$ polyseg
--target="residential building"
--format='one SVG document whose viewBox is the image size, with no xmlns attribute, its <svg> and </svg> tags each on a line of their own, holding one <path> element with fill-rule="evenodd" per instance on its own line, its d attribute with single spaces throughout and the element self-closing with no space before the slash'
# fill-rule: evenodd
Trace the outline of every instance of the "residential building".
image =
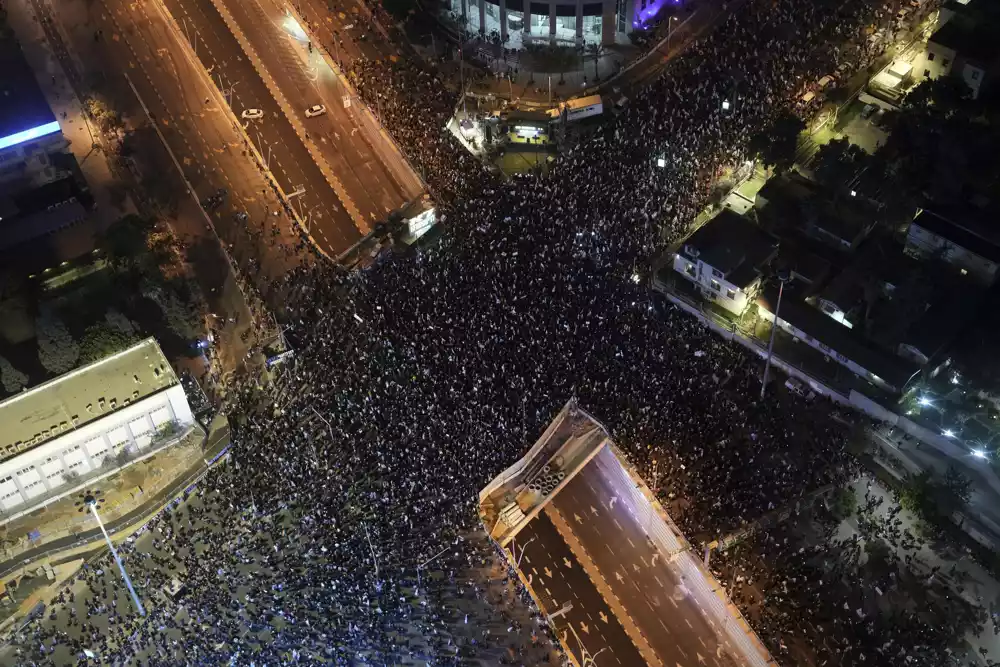
<svg viewBox="0 0 1000 667">
<path fill-rule="evenodd" d="M 68 143 L 16 41 L 10 36 L 0 36 L 0 66 L 4 74 L 0 81 L 0 250 L 82 221 L 86 216 L 91 200 L 85 181 L 73 156 L 67 151 Z"/>
<path fill-rule="evenodd" d="M 796 173 L 772 178 L 757 193 L 754 206 L 763 225 L 780 235 L 795 233 L 810 236 L 840 251 L 852 251 L 870 234 L 877 222 L 874 208 L 865 201 L 847 194 L 843 196 L 834 196 L 817 183 Z"/>
<path fill-rule="evenodd" d="M 906 239 L 906 252 L 918 258 L 934 257 L 956 267 L 962 275 L 967 276 L 981 285 L 991 285 L 995 282 L 1000 264 L 1000 238 L 970 216 L 962 216 L 962 221 L 927 210 L 921 210 L 910 224 Z"/>
<path fill-rule="evenodd" d="M 916 363 L 881 350 L 868 343 L 861 334 L 841 325 L 819 310 L 790 294 L 784 294 L 777 324 L 785 332 L 808 345 L 883 391 L 896 395 L 903 393 L 911 380 L 918 374 L 920 369 Z M 773 324 L 778 292 L 778 287 L 768 285 L 758 296 L 757 301 L 759 317 Z"/>
<path fill-rule="evenodd" d="M 997 32 L 1000 22 L 981 22 L 963 15 L 955 15 L 933 33 L 927 43 L 925 52 L 914 62 L 917 78 L 938 78 L 944 76 L 955 76 L 960 78 L 968 85 L 973 99 L 977 99 L 983 90 L 1000 71 L 1000 43 L 997 39 Z"/>
<path fill-rule="evenodd" d="M 680 248 L 673 256 L 672 265 L 674 270 L 694 285 L 705 299 L 713 302 L 734 314 L 741 314 L 748 306 L 753 304 L 760 286 L 763 273 L 778 251 L 778 239 L 759 227 L 750 220 L 729 210 L 723 210 L 720 214 L 705 224 L 684 241 Z"/>
<path fill-rule="evenodd" d="M 194 427 L 194 419 L 182 386 L 154 339 L 149 338 L 124 351 L 73 371 L 0 402 L 0 514 L 28 512 L 45 500 L 71 490 L 75 479 L 91 477 L 104 467 L 121 468 L 120 453 L 136 456 L 181 439 Z"/>
</svg>

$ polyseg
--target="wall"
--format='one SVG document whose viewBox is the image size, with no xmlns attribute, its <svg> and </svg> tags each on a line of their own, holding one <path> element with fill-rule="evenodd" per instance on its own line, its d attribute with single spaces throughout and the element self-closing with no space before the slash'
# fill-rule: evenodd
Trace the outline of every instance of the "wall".
<svg viewBox="0 0 1000 667">
<path fill-rule="evenodd" d="M 175 421 L 185 430 L 194 420 L 182 387 L 178 384 L 151 395 L 61 436 L 0 463 L 0 510 L 7 512 L 27 504 L 34 498 L 51 492 L 66 484 L 65 474 L 73 472 L 84 475 L 101 467 L 106 457 L 113 456 L 125 449 L 135 452 L 140 452 L 150 447 L 156 429 L 168 422 Z"/>
<path fill-rule="evenodd" d="M 715 275 L 713 267 L 700 260 L 692 261 L 677 252 L 673 258 L 673 269 L 702 290 L 702 295 L 734 314 L 740 314 L 746 309 L 754 286 L 745 291 L 727 282 L 722 275 Z M 687 272 L 690 265 L 695 272 L 694 278 Z M 719 285 L 719 291 L 715 290 L 712 285 L 713 280 Z M 728 298 L 728 291 L 733 291 L 734 298 Z"/>
</svg>

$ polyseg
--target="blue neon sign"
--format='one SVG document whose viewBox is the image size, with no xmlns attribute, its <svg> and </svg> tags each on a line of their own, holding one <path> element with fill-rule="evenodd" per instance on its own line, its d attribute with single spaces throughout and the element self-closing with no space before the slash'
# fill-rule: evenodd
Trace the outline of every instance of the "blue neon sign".
<svg viewBox="0 0 1000 667">
<path fill-rule="evenodd" d="M 0 137 L 0 150 L 19 144 L 23 143 L 60 131 L 60 125 L 56 120 L 48 123 L 4 137 Z"/>
</svg>

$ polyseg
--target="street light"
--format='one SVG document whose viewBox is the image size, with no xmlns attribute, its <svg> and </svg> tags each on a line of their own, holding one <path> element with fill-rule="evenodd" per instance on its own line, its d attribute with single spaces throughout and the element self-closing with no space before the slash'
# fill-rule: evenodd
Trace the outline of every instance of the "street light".
<svg viewBox="0 0 1000 667">
<path fill-rule="evenodd" d="M 84 513 L 88 508 L 96 520 L 111 552 L 134 603 L 141 616 L 145 616 L 146 612 L 125 569 L 124 565 L 107 532 L 97 510 L 99 504 L 103 501 L 101 490 L 88 490 L 82 496 L 82 502 L 78 500 L 79 511 Z"/>
<path fill-rule="evenodd" d="M 790 280 L 790 275 L 787 269 L 780 269 L 777 274 L 779 282 L 779 291 L 769 341 L 764 372 L 762 377 L 761 398 L 762 400 L 764 397 L 768 381 L 769 372 L 772 360 L 775 335 L 777 329 L 779 325 L 779 316 L 784 284 Z"/>
<path fill-rule="evenodd" d="M 415 590 L 415 594 L 419 597 L 419 590 L 421 583 L 420 573 L 421 569 L 423 569 L 429 564 L 438 558 L 446 552 L 450 547 L 445 547 L 445 548 L 421 564 L 417 568 L 417 586 Z"/>
<path fill-rule="evenodd" d="M 928 398 L 925 396 L 923 396 L 918 399 L 918 404 L 921 406 L 928 406 L 932 405 L 932 401 Z"/>
<path fill-rule="evenodd" d="M 977 458 L 984 459 L 988 458 L 985 452 L 986 451 L 980 450 L 982 449 L 972 450 L 972 455 Z"/>
</svg>

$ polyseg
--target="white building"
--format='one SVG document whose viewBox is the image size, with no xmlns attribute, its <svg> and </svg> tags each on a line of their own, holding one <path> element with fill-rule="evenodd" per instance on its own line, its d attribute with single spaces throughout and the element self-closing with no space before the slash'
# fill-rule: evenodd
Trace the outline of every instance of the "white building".
<svg viewBox="0 0 1000 667">
<path fill-rule="evenodd" d="M 971 19 L 956 16 L 939 28 L 928 41 L 925 52 L 915 62 L 916 79 L 927 78 L 935 79 L 944 76 L 958 76 L 970 87 L 972 99 L 977 99 L 983 88 L 1000 69 L 1000 47 L 993 31 L 985 26 L 974 24 Z"/>
<path fill-rule="evenodd" d="M 908 227 L 905 249 L 907 253 L 918 258 L 935 257 L 954 266 L 964 275 L 985 286 L 991 285 L 995 282 L 1000 264 L 1000 241 L 981 225 L 961 224 L 931 211 L 921 210 Z"/>
<path fill-rule="evenodd" d="M 191 430 L 194 420 L 183 389 L 155 340 L 150 338 L 133 347 L 18 394 L 0 403 L 0 511 L 23 513 L 73 488 L 79 478 L 90 477 L 104 467 L 114 469 L 119 467 L 118 456 L 125 450 L 134 457 L 162 446 L 177 442 Z"/>
<path fill-rule="evenodd" d="M 762 271 L 778 252 L 778 240 L 746 218 L 726 209 L 693 233 L 673 256 L 673 269 L 696 287 L 703 298 L 716 303 L 732 313 L 740 314 L 753 303 L 760 288 Z"/>
</svg>

